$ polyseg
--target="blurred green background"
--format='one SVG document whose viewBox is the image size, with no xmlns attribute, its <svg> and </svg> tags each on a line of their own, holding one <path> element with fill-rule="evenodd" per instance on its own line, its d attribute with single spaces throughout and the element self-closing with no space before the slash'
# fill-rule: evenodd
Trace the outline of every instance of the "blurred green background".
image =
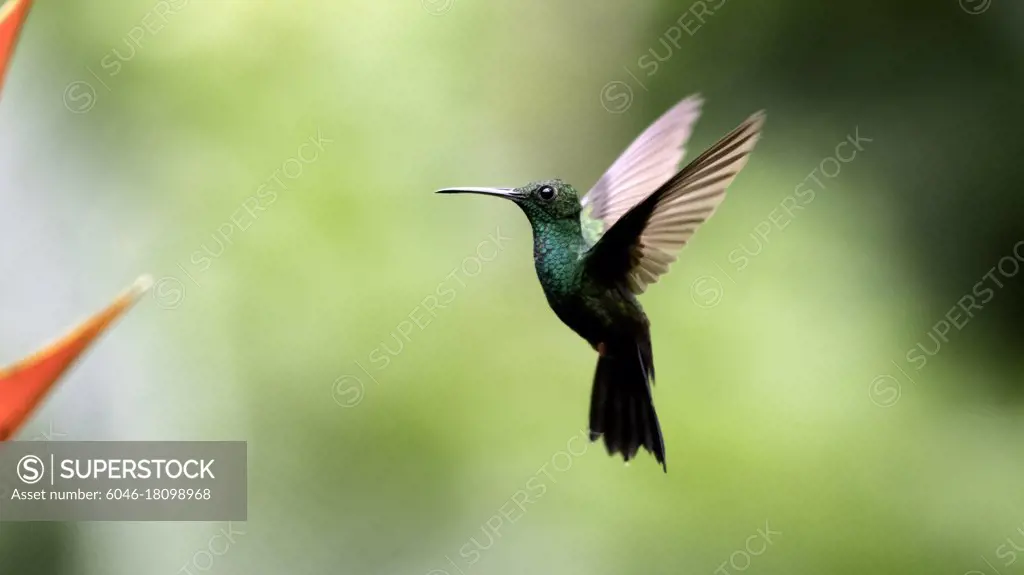
<svg viewBox="0 0 1024 575">
<path fill-rule="evenodd" d="M 245 439 L 250 443 L 249 521 L 241 524 L 165 523 L 1 524 L 0 573 L 66 574 L 477 573 L 845 573 L 1024 574 L 1023 410 L 1024 214 L 1019 183 L 1024 5 L 1006 0 L 818 3 L 807 1 L 587 2 L 447 0 L 341 1 L 36 0 L 0 106 L 0 364 L 22 356 L 104 303 L 142 271 L 158 279 L 153 295 L 110 333 L 54 394 L 20 439 Z M 676 101 L 695 91 L 707 99 L 688 154 L 690 158 L 759 108 L 769 111 L 765 135 L 722 208 L 642 301 L 651 318 L 659 381 L 654 393 L 667 447 L 668 475 L 645 453 L 628 467 L 578 438 L 585 425 L 595 353 L 550 313 L 533 272 L 529 223 L 514 206 L 484 197 L 435 197 L 433 189 L 456 185 L 513 185 L 558 176 L 586 190 L 636 134 Z"/>
</svg>

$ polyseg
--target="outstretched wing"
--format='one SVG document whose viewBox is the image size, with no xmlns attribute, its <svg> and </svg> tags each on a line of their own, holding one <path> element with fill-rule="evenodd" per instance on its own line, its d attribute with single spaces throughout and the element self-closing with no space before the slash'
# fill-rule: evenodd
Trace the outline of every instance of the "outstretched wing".
<svg viewBox="0 0 1024 575">
<path fill-rule="evenodd" d="M 584 229 L 592 243 L 596 242 L 601 233 L 610 228 L 624 214 L 647 197 L 676 173 L 685 154 L 685 145 L 691 134 L 693 126 L 700 115 L 703 100 L 696 93 L 681 101 L 661 116 L 633 141 L 582 199 Z"/>
<path fill-rule="evenodd" d="M 759 137 L 765 118 L 764 112 L 757 112 L 706 151 L 616 222 L 586 254 L 585 271 L 610 284 L 625 283 L 634 294 L 642 293 L 664 273 L 699 226 L 710 217 L 724 198 L 727 188 L 745 164 Z"/>
</svg>

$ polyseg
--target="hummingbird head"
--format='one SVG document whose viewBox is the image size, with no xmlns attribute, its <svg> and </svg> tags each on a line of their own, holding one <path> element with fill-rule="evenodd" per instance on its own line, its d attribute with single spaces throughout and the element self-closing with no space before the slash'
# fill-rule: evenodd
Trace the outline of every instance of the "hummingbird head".
<svg viewBox="0 0 1024 575">
<path fill-rule="evenodd" d="M 473 193 L 501 197 L 513 201 L 524 211 L 532 223 L 552 222 L 567 219 L 579 219 L 581 207 L 578 193 L 572 186 L 558 179 L 535 181 L 519 188 L 501 188 L 469 187 L 440 189 L 437 193 Z"/>
</svg>

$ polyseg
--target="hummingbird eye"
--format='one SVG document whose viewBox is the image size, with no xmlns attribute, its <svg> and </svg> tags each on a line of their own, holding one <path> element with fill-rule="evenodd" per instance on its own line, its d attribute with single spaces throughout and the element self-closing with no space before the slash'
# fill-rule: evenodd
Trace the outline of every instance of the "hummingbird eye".
<svg viewBox="0 0 1024 575">
<path fill-rule="evenodd" d="M 540 199 L 547 201 L 552 199 L 555 195 L 555 191 L 553 187 L 546 185 L 538 189 L 537 193 Z"/>
</svg>

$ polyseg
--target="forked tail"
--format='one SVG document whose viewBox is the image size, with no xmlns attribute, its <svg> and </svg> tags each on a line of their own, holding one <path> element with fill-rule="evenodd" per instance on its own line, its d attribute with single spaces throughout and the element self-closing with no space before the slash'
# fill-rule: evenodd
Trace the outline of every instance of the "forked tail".
<svg viewBox="0 0 1024 575">
<path fill-rule="evenodd" d="M 591 442 L 602 436 L 609 455 L 620 453 L 627 462 L 635 456 L 641 446 L 653 455 L 666 472 L 664 445 L 659 423 L 653 404 L 650 385 L 653 380 L 653 364 L 649 344 L 638 343 L 606 350 L 599 358 L 592 393 L 589 425 Z"/>
</svg>

